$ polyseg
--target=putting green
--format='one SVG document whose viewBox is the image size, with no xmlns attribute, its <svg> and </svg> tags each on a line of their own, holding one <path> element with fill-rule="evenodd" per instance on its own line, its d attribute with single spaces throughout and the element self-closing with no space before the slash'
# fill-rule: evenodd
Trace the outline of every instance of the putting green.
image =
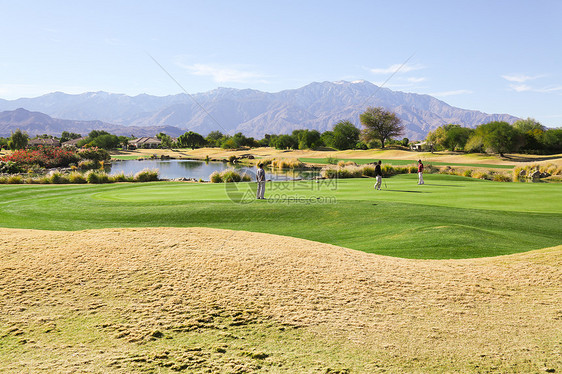
<svg viewBox="0 0 562 374">
<path fill-rule="evenodd" d="M 176 183 L 164 182 L 137 184 L 85 185 L 0 185 L 0 226 L 5 227 L 56 230 L 73 230 L 115 227 L 210 227 L 271 233 L 297 237 L 385 255 L 413 258 L 465 258 L 501 255 L 558 245 L 562 243 L 562 184 L 500 183 L 446 175 L 426 175 L 426 185 L 417 186 L 416 175 L 401 175 L 384 180 L 382 192 L 373 190 L 374 179 L 360 179 L 282 182 L 268 183 L 266 190 L 267 200 L 258 201 L 253 198 L 255 183 L 221 184 Z"/>
</svg>

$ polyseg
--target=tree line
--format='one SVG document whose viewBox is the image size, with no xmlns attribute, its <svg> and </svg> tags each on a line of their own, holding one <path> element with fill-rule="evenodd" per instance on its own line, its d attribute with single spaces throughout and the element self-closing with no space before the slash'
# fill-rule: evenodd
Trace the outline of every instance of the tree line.
<svg viewBox="0 0 562 374">
<path fill-rule="evenodd" d="M 321 132 L 317 130 L 301 129 L 294 130 L 291 134 L 266 134 L 261 140 L 246 136 L 241 132 L 231 135 L 212 130 L 206 137 L 190 130 L 175 139 L 164 133 L 156 134 L 163 148 L 183 148 L 220 147 L 226 149 L 265 147 L 273 147 L 279 149 L 318 149 L 324 147 L 333 148 L 338 150 L 384 148 L 388 145 L 408 146 L 410 139 L 400 138 L 404 133 L 404 127 L 396 114 L 379 107 L 369 107 L 360 116 L 362 130 L 346 119 L 335 124 L 331 130 Z M 506 122 L 492 122 L 480 125 L 473 129 L 456 124 L 449 124 L 441 126 L 429 133 L 425 139 L 426 150 L 435 151 L 444 150 L 483 153 L 497 153 L 501 156 L 510 152 L 536 153 L 541 154 L 562 152 L 562 128 L 548 129 L 532 118 L 517 121 L 511 125 Z M 68 140 L 82 138 L 77 142 L 77 147 L 96 147 L 104 149 L 113 149 L 126 146 L 135 137 L 117 136 L 101 130 L 93 130 L 84 138 L 79 134 L 63 132 L 60 138 L 61 143 Z M 28 135 L 18 130 L 8 138 L 0 138 L 0 148 L 20 149 L 25 148 L 28 142 Z M 52 137 L 47 134 L 37 137 Z"/>
<path fill-rule="evenodd" d="M 504 153 L 517 152 L 536 154 L 553 154 L 562 152 L 562 128 L 548 129 L 537 121 L 531 118 L 518 120 L 512 124 L 500 121 L 496 121 L 480 125 L 473 129 L 456 124 L 449 124 L 441 126 L 428 134 L 425 141 L 430 150 L 439 150 L 462 151 L 474 153 L 496 153 L 503 157 Z"/>
</svg>

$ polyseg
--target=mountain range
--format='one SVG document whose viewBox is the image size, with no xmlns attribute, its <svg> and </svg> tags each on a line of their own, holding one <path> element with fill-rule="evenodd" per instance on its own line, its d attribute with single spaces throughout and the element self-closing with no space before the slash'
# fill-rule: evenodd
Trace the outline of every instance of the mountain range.
<svg viewBox="0 0 562 374">
<path fill-rule="evenodd" d="M 455 123 L 470 127 L 493 121 L 504 121 L 512 123 L 519 118 L 506 114 L 490 114 L 453 107 L 431 96 L 401 92 L 379 87 L 367 81 L 316 82 L 300 88 L 271 93 L 248 89 L 219 88 L 211 91 L 191 95 L 186 93 L 166 96 L 153 96 L 145 94 L 133 96 L 103 92 L 92 92 L 74 95 L 57 92 L 36 97 L 11 100 L 0 100 L 0 136 L 6 136 L 18 127 L 32 135 L 44 133 L 58 135 L 64 130 L 84 134 L 94 129 L 105 130 L 118 135 L 150 136 L 162 131 L 175 137 L 189 130 L 205 135 L 211 131 L 217 130 L 227 134 L 241 133 L 261 139 L 265 134 L 276 134 L 289 133 L 296 129 L 315 129 L 321 132 L 329 130 L 339 121 L 348 120 L 360 127 L 359 116 L 369 106 L 380 106 L 397 114 L 405 128 L 405 137 L 414 140 L 423 139 L 428 132 L 444 124 Z"/>
</svg>

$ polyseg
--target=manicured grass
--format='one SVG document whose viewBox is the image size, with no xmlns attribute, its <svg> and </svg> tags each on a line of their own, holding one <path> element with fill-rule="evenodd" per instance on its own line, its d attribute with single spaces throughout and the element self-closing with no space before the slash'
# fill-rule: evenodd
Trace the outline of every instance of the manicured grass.
<svg viewBox="0 0 562 374">
<path fill-rule="evenodd" d="M 397 166 L 417 164 L 417 160 L 407 160 L 385 159 L 365 159 L 337 158 L 338 162 L 341 161 L 347 162 L 351 161 L 361 165 L 376 162 L 380 160 L 385 164 L 393 165 Z M 431 161 L 426 161 L 423 163 L 438 166 L 451 166 L 462 167 L 482 167 L 498 169 L 512 169 L 515 167 L 512 165 L 484 164 L 462 163 L 441 162 Z M 328 164 L 328 158 L 298 158 L 302 162 L 307 163 Z"/>
<path fill-rule="evenodd" d="M 73 230 L 115 227 L 213 227 L 288 235 L 385 255 L 412 258 L 465 258 L 500 255 L 537 249 L 562 244 L 562 186 L 555 184 L 502 183 L 445 175 L 426 175 L 426 185 L 417 186 L 415 175 L 402 175 L 385 179 L 383 191 L 374 191 L 372 179 L 353 179 L 315 182 L 309 181 L 268 183 L 265 202 L 252 199 L 256 183 L 222 184 L 195 184 L 162 182 L 139 184 L 87 185 L 0 185 L 0 225 L 4 227 L 56 230 Z"/>
</svg>

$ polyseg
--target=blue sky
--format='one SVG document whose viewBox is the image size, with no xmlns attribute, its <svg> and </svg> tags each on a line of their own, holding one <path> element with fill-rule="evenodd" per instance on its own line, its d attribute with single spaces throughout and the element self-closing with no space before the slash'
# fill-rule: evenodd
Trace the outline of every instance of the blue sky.
<svg viewBox="0 0 562 374">
<path fill-rule="evenodd" d="M 182 89 L 153 61 L 152 57 L 191 94 L 222 87 L 249 88 L 270 92 L 298 88 L 315 81 L 366 80 L 394 90 L 432 95 L 454 106 L 491 113 L 506 113 L 525 118 L 532 117 L 551 127 L 562 127 L 562 1 L 555 0 L 363 1 L 262 0 L 258 1 L 147 1 L 56 1 L 0 0 L 2 19 L 0 23 L 0 99 L 32 97 L 55 91 L 74 93 L 104 91 L 134 95 L 145 93 L 160 96 L 179 93 Z"/>
</svg>

